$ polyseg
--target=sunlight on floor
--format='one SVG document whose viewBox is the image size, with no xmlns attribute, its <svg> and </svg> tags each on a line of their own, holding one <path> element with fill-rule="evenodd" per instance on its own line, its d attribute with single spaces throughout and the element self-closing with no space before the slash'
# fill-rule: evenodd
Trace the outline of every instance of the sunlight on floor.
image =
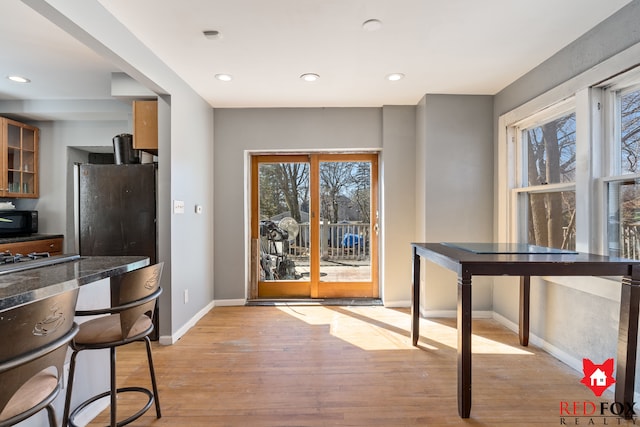
<svg viewBox="0 0 640 427">
<path fill-rule="evenodd" d="M 364 350 L 405 350 L 420 349 L 411 345 L 410 340 L 411 317 L 409 313 L 380 307 L 375 308 L 367 307 L 366 311 L 358 307 L 338 306 L 306 306 L 285 305 L 277 307 L 281 311 L 312 325 L 327 325 L 331 335 L 360 348 Z M 421 333 L 420 348 L 435 351 L 445 347 L 452 349 L 457 349 L 457 332 L 455 328 L 445 325 L 434 320 L 420 319 L 420 329 Z M 507 345 L 493 340 L 488 339 L 474 333 L 472 340 L 472 351 L 476 354 L 500 354 L 533 355 L 524 347 Z M 370 333 L 363 335 L 363 325 Z M 369 314 L 375 313 L 375 317 Z"/>
</svg>

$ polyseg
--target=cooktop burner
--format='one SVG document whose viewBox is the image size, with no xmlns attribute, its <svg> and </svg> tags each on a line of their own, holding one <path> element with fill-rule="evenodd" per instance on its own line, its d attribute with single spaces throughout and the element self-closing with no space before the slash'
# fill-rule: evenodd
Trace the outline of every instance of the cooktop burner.
<svg viewBox="0 0 640 427">
<path fill-rule="evenodd" d="M 20 262 L 30 261 L 42 258 L 47 258 L 51 255 L 47 252 L 34 252 L 24 255 L 18 253 L 14 255 L 9 250 L 4 252 L 0 252 L 0 264 L 8 264 Z"/>
<path fill-rule="evenodd" d="M 67 254 L 50 256 L 50 254 L 46 252 L 38 253 L 34 252 L 26 255 L 18 254 L 13 255 L 9 252 L 0 252 L 0 274 L 22 271 L 42 267 L 76 260 L 80 259 L 80 256 L 76 254 Z"/>
</svg>

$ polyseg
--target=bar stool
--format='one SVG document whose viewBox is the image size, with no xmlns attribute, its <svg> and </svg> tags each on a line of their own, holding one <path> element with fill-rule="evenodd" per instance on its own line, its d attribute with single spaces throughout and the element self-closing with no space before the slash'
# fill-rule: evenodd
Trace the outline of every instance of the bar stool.
<svg viewBox="0 0 640 427">
<path fill-rule="evenodd" d="M 74 289 L 11 309 L 0 313 L 0 390 L 0 427 L 12 426 L 32 416 L 46 408 L 50 426 L 57 426 L 57 419 L 52 403 L 59 393 L 63 379 L 63 367 L 69 343 L 78 332 L 78 325 L 74 323 L 74 313 L 79 289 Z"/>
<path fill-rule="evenodd" d="M 161 413 L 149 335 L 155 329 L 152 321 L 157 299 L 161 293 L 160 281 L 163 263 L 159 263 L 111 278 L 111 307 L 103 309 L 76 311 L 77 316 L 98 315 L 102 316 L 80 324 L 80 331 L 71 343 L 72 353 L 63 420 L 64 425 L 76 426 L 74 419 L 87 407 L 98 400 L 110 396 L 110 426 L 114 427 L 128 424 L 142 416 L 155 402 L 156 414 L 157 418 L 161 418 Z M 110 389 L 86 400 L 70 413 L 71 400 L 77 355 L 84 350 L 106 349 L 110 349 Z M 145 341 L 146 347 L 152 390 L 142 387 L 129 387 L 117 388 L 116 379 L 116 348 L 137 341 Z M 117 395 L 129 392 L 143 393 L 148 398 L 146 404 L 136 413 L 121 421 L 117 421 L 117 409 L 116 405 Z"/>
</svg>

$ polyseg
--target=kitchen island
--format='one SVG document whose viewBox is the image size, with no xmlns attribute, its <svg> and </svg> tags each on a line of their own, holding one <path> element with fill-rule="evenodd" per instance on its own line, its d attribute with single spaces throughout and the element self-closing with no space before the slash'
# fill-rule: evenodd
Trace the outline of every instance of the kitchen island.
<svg viewBox="0 0 640 427">
<path fill-rule="evenodd" d="M 77 309 L 87 309 L 108 306 L 110 302 L 109 279 L 114 277 L 149 265 L 149 258 L 144 256 L 102 256 L 88 257 L 71 254 L 51 257 L 11 264 L 0 265 L 0 328 L 3 328 L 2 313 L 10 308 L 31 303 L 50 296 L 80 288 Z M 109 350 L 96 350 L 90 354 L 84 355 L 85 359 L 77 371 L 72 407 L 77 406 L 80 402 L 109 388 L 109 369 L 96 369 L 97 366 L 108 366 Z M 41 412 L 19 424 L 22 427 L 38 427 L 47 424 L 46 411 Z M 61 392 L 53 403 L 58 416 L 61 417 L 65 395 Z M 87 410 L 87 422 L 109 403 L 105 401 L 103 406 L 96 404 L 93 412 Z M 80 322 L 87 320 L 79 317 L 75 320 Z"/>
<path fill-rule="evenodd" d="M 112 256 L 80 257 L 66 256 L 72 260 L 51 265 L 38 266 L 34 261 L 25 263 L 26 270 L 18 271 L 0 271 L 0 312 L 15 306 L 22 305 L 110 277 L 115 276 L 149 265 L 149 258 L 142 256 Z M 55 256 L 50 258 L 56 260 Z M 31 264 L 35 268 L 30 268 Z"/>
</svg>

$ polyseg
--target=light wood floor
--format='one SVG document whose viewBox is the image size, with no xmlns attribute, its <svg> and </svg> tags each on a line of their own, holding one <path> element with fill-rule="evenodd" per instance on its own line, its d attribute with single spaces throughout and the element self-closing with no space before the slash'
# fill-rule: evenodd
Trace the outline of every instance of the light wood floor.
<svg viewBox="0 0 640 427">
<path fill-rule="evenodd" d="M 457 416 L 455 319 L 421 320 L 421 348 L 411 347 L 409 340 L 410 317 L 408 310 L 379 307 L 279 306 L 275 307 L 216 307 L 173 346 L 154 346 L 154 357 L 159 383 L 163 417 L 157 420 L 152 409 L 133 425 L 140 426 L 310 426 L 501 426 L 530 426 L 585 425 L 627 425 L 626 421 L 581 418 L 560 416 L 560 401 L 614 401 L 611 392 L 597 399 L 580 381 L 581 375 L 538 348 L 519 346 L 517 335 L 491 320 L 474 320 L 473 403 L 470 419 L 462 420 Z M 118 353 L 119 386 L 149 384 L 143 346 L 136 344 Z M 126 408 L 127 400 L 122 397 L 121 406 Z"/>
</svg>

